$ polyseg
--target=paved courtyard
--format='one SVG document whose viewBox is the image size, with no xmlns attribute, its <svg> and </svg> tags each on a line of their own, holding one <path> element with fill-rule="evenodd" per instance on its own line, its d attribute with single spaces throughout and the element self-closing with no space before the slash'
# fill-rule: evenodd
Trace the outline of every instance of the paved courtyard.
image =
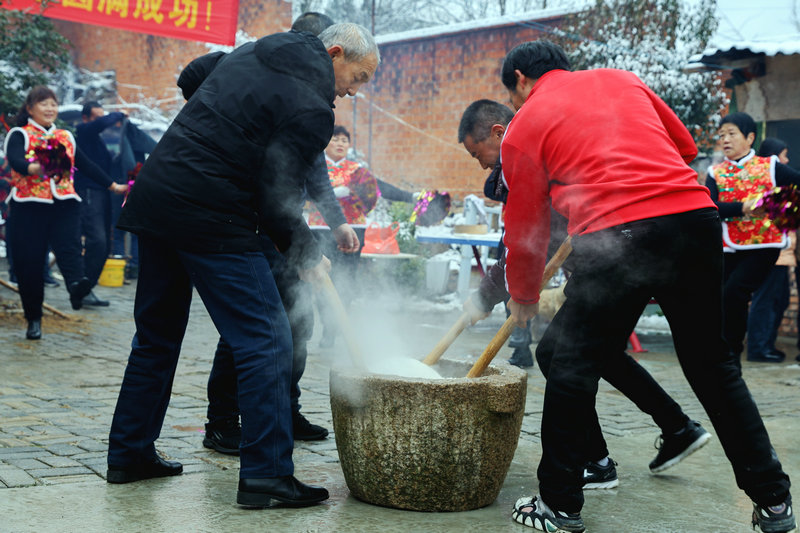
<svg viewBox="0 0 800 533">
<path fill-rule="evenodd" d="M 0 325 L 0 533 L 60 531 L 281 531 L 285 532 L 334 531 L 530 531 L 510 520 L 511 505 L 519 497 L 536 491 L 535 468 L 540 454 L 539 429 L 544 381 L 537 368 L 529 369 L 527 408 L 516 454 L 497 502 L 483 509 L 458 513 L 419 513 L 373 506 L 350 497 L 340 468 L 334 435 L 321 442 L 296 443 L 294 457 L 299 480 L 325 485 L 332 493 L 329 501 L 310 509 L 243 510 L 234 504 L 239 460 L 207 450 L 201 445 L 206 403 L 205 387 L 217 336 L 199 298 L 195 298 L 168 414 L 157 446 L 167 457 L 183 462 L 185 475 L 118 486 L 105 484 L 107 435 L 133 332 L 132 309 L 136 283 L 119 288 L 97 288 L 97 295 L 112 301 L 111 307 L 71 312 L 64 287 L 46 289 L 46 301 L 74 317 L 66 320 L 45 312 L 42 341 L 24 339 L 25 324 L 12 292 L 0 286 Z M 659 433 L 652 421 L 607 384 L 601 383 L 597 406 L 613 458 L 619 462 L 620 486 L 615 490 L 587 493 L 583 515 L 589 532 L 732 532 L 749 530 L 750 502 L 734 483 L 732 472 L 717 440 L 664 475 L 651 476 L 646 466 L 656 452 L 652 445 Z M 389 291 L 377 298 L 362 297 L 354 303 L 352 317 L 370 357 L 391 351 L 422 359 L 460 314 L 453 305 L 389 298 Z M 744 363 L 744 375 L 760 408 L 776 448 L 790 477 L 800 477 L 800 365 L 794 363 L 795 339 L 780 339 L 791 360 L 779 365 Z M 301 383 L 303 412 L 312 421 L 332 429 L 328 390 L 328 371 L 347 355 L 341 338 L 334 350 L 319 350 L 317 330 L 311 344 L 307 370 Z M 638 354 L 641 362 L 692 416 L 714 432 L 680 372 L 668 336 L 642 336 L 641 340 L 648 353 Z M 445 355 L 457 359 L 476 359 L 505 317 L 498 310 L 489 319 L 463 333 Z M 497 358 L 508 359 L 511 350 L 504 347 Z M 0 262 L 0 277 L 5 278 L 5 264 Z"/>
</svg>

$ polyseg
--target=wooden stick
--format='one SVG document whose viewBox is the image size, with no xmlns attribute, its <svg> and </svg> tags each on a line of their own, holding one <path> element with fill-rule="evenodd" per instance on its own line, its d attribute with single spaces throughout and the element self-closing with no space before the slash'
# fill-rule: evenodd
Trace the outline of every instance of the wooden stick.
<svg viewBox="0 0 800 533">
<path fill-rule="evenodd" d="M 69 319 L 73 318 L 71 316 L 63 312 L 48 304 L 43 302 L 42 305 L 43 308 L 58 316 L 62 318 Z M 13 291 L 19 293 L 18 288 L 9 283 L 4 280 L 0 279 L 0 284 Z"/>
<path fill-rule="evenodd" d="M 457 321 L 445 335 L 436 345 L 431 352 L 427 355 L 423 361 L 426 365 L 431 365 L 435 364 L 449 347 L 465 328 L 469 326 L 471 321 L 468 313 L 464 311 Z"/>
<path fill-rule="evenodd" d="M 350 353 L 352 362 L 357 369 L 362 370 L 366 369 L 365 361 L 359 346 L 356 340 L 356 336 L 349 320 L 347 312 L 328 274 L 324 273 L 321 287 L 330 306 L 347 345 Z"/>
<path fill-rule="evenodd" d="M 513 318 L 510 315 L 497 333 L 491 340 L 482 354 L 467 374 L 468 378 L 480 377 L 498 352 L 509 338 L 515 326 Z M 540 287 L 540 291 L 546 287 L 550 280 L 555 274 L 572 251 L 571 238 L 572 237 L 568 236 L 547 264 L 544 270 L 542 283 Z"/>
</svg>

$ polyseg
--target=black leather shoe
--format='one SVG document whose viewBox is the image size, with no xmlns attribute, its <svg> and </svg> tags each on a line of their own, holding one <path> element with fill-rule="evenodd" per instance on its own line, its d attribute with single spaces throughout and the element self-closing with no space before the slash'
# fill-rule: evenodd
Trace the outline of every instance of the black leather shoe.
<svg viewBox="0 0 800 533">
<path fill-rule="evenodd" d="M 154 478 L 178 475 L 182 473 L 183 467 L 181 463 L 173 461 L 168 461 L 156 455 L 149 461 L 127 466 L 121 467 L 109 465 L 107 472 L 107 483 L 121 484 Z"/>
<path fill-rule="evenodd" d="M 26 334 L 26 338 L 30 340 L 37 340 L 41 338 L 41 320 L 32 320 L 28 322 Z"/>
<path fill-rule="evenodd" d="M 780 363 L 784 361 L 785 356 L 777 353 L 766 353 L 764 354 L 755 354 L 747 356 L 747 360 L 751 362 Z"/>
<path fill-rule="evenodd" d="M 97 297 L 91 290 L 89 294 L 82 299 L 82 305 L 87 306 L 105 307 L 109 306 L 110 302 L 106 300 L 102 300 Z"/>
<path fill-rule="evenodd" d="M 221 453 L 236 456 L 240 455 L 241 432 L 241 428 L 238 420 L 228 420 L 218 423 L 210 424 L 206 424 L 206 434 L 203 443 L 204 447 L 215 450 Z"/>
<path fill-rule="evenodd" d="M 84 277 L 79 280 L 71 283 L 67 286 L 70 297 L 70 302 L 73 309 L 78 310 L 82 308 L 83 298 L 89 294 L 91 290 L 91 283 L 88 278 Z"/>
<path fill-rule="evenodd" d="M 281 505 L 289 507 L 303 507 L 313 505 L 327 499 L 330 495 L 325 488 L 317 486 L 307 485 L 299 481 L 293 476 L 285 476 L 276 478 L 252 479 L 240 479 L 237 496 L 237 503 L 243 506 L 262 508 L 273 507 Z"/>
<path fill-rule="evenodd" d="M 329 433 L 327 429 L 321 426 L 310 423 L 303 415 L 298 412 L 293 414 L 293 434 L 294 440 L 310 441 L 321 440 L 325 439 Z"/>
</svg>

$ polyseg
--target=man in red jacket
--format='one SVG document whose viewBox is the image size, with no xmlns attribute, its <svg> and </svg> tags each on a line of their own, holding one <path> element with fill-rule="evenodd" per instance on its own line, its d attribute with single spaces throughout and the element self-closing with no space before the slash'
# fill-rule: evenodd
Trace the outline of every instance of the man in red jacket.
<svg viewBox="0 0 800 533">
<path fill-rule="evenodd" d="M 594 404 L 598 381 L 609 356 L 620 351 L 649 299 L 655 296 L 669 321 L 679 361 L 687 378 L 712 421 L 740 486 L 754 502 L 753 524 L 763 531 L 784 532 L 795 528 L 787 475 L 783 472 L 751 396 L 721 337 L 721 292 L 722 264 L 720 219 L 706 189 L 698 183 L 696 173 L 687 165 L 697 154 L 694 140 L 672 110 L 632 73 L 607 69 L 573 72 L 562 49 L 547 41 L 525 42 L 509 52 L 503 63 L 502 80 L 517 111 L 502 141 L 501 158 L 508 195 L 505 217 L 506 279 L 512 315 L 520 326 L 535 315 L 550 229 L 549 205 L 567 218 L 576 267 L 566 286 L 566 301 L 551 324 L 558 332 L 547 382 L 542 419 L 542 456 L 538 470 L 540 495 L 517 500 L 512 516 L 517 522 L 546 531 L 583 532 L 581 477 L 588 457 L 584 426 Z"/>
</svg>

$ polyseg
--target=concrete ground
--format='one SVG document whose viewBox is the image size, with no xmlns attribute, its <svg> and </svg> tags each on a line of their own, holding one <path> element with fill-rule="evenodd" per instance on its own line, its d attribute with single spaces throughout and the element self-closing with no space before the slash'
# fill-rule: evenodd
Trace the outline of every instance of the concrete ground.
<svg viewBox="0 0 800 533">
<path fill-rule="evenodd" d="M 15 309 L 16 295 L 0 286 L 0 532 L 215 532 L 219 531 L 362 532 L 530 531 L 509 518 L 514 500 L 537 491 L 535 471 L 540 455 L 539 428 L 544 381 L 536 367 L 529 369 L 527 409 L 516 454 L 497 500 L 486 508 L 460 513 L 420 513 L 374 506 L 351 498 L 339 465 L 334 435 L 321 442 L 295 444 L 296 477 L 328 488 L 332 496 L 324 504 L 308 509 L 245 510 L 235 504 L 238 460 L 205 449 L 201 444 L 206 402 L 205 387 L 217 336 L 198 297 L 195 301 L 165 424 L 157 446 L 166 456 L 184 463 L 184 475 L 117 486 L 104 482 L 108 430 L 133 333 L 132 310 L 135 284 L 117 288 L 97 288 L 97 295 L 112 300 L 111 307 L 71 312 L 64 287 L 47 289 L 46 301 L 76 317 L 67 321 L 45 313 L 42 341 L 25 341 L 25 322 Z M 652 421 L 608 385 L 601 383 L 597 406 L 613 458 L 619 462 L 620 487 L 604 491 L 587 491 L 583 516 L 589 532 L 742 532 L 750 530 L 751 501 L 735 486 L 732 471 L 717 440 L 662 475 L 652 476 L 646 466 L 656 453 L 653 444 L 659 432 Z M 370 356 L 399 349 L 421 360 L 460 314 L 451 306 L 383 298 L 377 300 L 361 298 L 353 305 L 353 317 Z M 744 363 L 744 375 L 759 406 L 777 452 L 790 476 L 800 476 L 800 417 L 800 366 L 794 362 L 796 339 L 780 339 L 791 360 L 781 364 Z M 309 346 L 308 368 L 301 383 L 303 411 L 310 420 L 332 429 L 328 393 L 328 371 L 347 354 L 340 338 L 334 351 L 317 348 L 318 330 Z M 688 412 L 714 433 L 680 371 L 668 336 L 640 336 L 647 353 L 638 354 L 640 361 Z M 463 333 L 446 354 L 450 358 L 475 359 L 505 318 L 498 310 L 492 317 Z M 511 350 L 504 347 L 497 358 L 509 358 Z"/>
</svg>

